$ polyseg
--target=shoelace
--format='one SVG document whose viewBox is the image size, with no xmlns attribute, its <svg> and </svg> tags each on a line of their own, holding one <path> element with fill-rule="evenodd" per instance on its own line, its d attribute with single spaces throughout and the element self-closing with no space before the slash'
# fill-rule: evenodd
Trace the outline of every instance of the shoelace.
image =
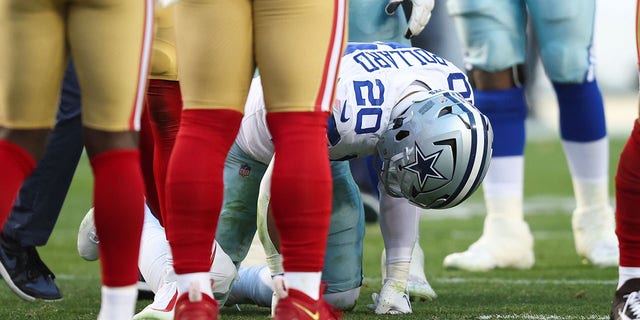
<svg viewBox="0 0 640 320">
<path fill-rule="evenodd" d="M 30 246 L 25 248 L 26 254 L 28 258 L 27 262 L 28 274 L 31 279 L 34 279 L 41 275 L 45 276 L 49 276 L 53 279 L 55 279 L 55 275 L 53 273 L 46 265 L 41 259 L 35 247 Z"/>
<path fill-rule="evenodd" d="M 627 299 L 623 308 L 621 312 L 621 314 L 626 314 L 628 309 L 634 317 L 634 319 L 640 318 L 640 291 L 635 291 L 625 296 Z"/>
</svg>

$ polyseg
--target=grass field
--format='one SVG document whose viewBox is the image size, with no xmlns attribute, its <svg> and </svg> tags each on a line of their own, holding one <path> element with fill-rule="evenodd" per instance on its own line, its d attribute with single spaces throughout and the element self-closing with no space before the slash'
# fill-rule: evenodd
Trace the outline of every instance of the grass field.
<svg viewBox="0 0 640 320">
<path fill-rule="evenodd" d="M 617 268 L 598 269 L 588 265 L 576 255 L 571 231 L 571 184 L 565 160 L 559 142 L 530 142 L 527 148 L 525 188 L 527 217 L 536 239 L 535 245 L 536 265 L 532 270 L 501 270 L 484 273 L 476 273 L 448 270 L 442 268 L 442 259 L 449 253 L 466 249 L 481 233 L 484 209 L 480 191 L 453 213 L 426 214 L 421 223 L 421 243 L 425 251 L 427 276 L 439 297 L 431 302 L 417 302 L 413 304 L 414 314 L 398 316 L 378 316 L 367 310 L 371 294 L 380 289 L 380 254 L 382 250 L 382 239 L 377 225 L 369 225 L 366 232 L 364 265 L 365 281 L 358 305 L 354 311 L 344 315 L 348 319 L 608 319 L 609 305 L 617 279 Z M 47 246 L 40 249 L 41 256 L 57 276 L 56 281 L 63 292 L 64 301 L 52 303 L 22 301 L 5 286 L 0 284 L 0 319 L 96 319 L 99 308 L 100 275 L 98 262 L 85 262 L 76 253 L 76 235 L 78 225 L 91 204 L 92 182 L 89 166 L 84 158 L 78 170 L 57 227 Z M 267 319 L 269 310 L 243 305 L 240 312 L 237 308 L 227 308 L 222 311 L 222 319 Z M 624 140 L 615 138 L 611 144 L 611 178 Z M 142 309 L 150 300 L 140 300 L 137 311 Z"/>
</svg>

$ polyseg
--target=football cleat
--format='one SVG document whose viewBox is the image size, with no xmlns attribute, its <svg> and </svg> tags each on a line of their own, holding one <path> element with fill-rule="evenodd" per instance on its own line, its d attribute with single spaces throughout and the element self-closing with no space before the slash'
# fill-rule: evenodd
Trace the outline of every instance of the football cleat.
<svg viewBox="0 0 640 320">
<path fill-rule="evenodd" d="M 437 298 L 437 294 L 434 290 L 429 283 L 426 278 L 422 278 L 418 276 L 412 275 L 410 274 L 407 284 L 407 289 L 411 301 L 430 301 Z"/>
<path fill-rule="evenodd" d="M 170 320 L 174 319 L 174 313 L 177 300 L 177 294 L 176 281 L 166 283 L 159 287 L 157 292 L 154 297 L 154 301 L 133 317 L 133 320 Z"/>
<path fill-rule="evenodd" d="M 464 252 L 452 253 L 445 257 L 443 264 L 445 267 L 469 271 L 487 271 L 498 268 L 505 268 L 528 269 L 534 265 L 535 261 L 533 247 L 533 237 L 528 225 L 524 220 L 516 219 L 494 218 L 486 218 L 483 235 Z"/>
<path fill-rule="evenodd" d="M 382 287 L 380 294 L 374 292 L 372 295 L 373 304 L 368 305 L 368 308 L 378 314 L 405 314 L 412 313 L 412 309 L 408 294 L 403 286 L 398 282 L 391 280 L 387 280 Z"/>
<path fill-rule="evenodd" d="M 214 320 L 218 318 L 219 308 L 217 301 L 211 297 L 201 292 L 197 283 L 193 283 L 189 289 L 189 291 L 180 295 L 176 303 L 174 320 Z"/>
<path fill-rule="evenodd" d="M 616 292 L 613 299 L 610 316 L 610 320 L 640 320 L 640 278 L 635 278 L 626 281 Z"/>
<path fill-rule="evenodd" d="M 577 253 L 581 256 L 586 258 L 592 265 L 599 267 L 611 267 L 618 266 L 619 256 L 618 242 L 615 233 L 615 221 L 613 211 L 609 205 L 583 209 L 577 209 L 573 212 L 572 219 L 573 234 Z"/>
<path fill-rule="evenodd" d="M 304 320 L 308 319 L 313 320 L 335 320 L 342 319 L 342 312 L 331 306 L 321 297 L 319 300 L 314 300 L 302 292 L 294 289 L 288 289 L 284 297 L 279 295 L 273 318 L 275 320 Z"/>
<path fill-rule="evenodd" d="M 98 249 L 98 245 L 99 241 L 97 235 L 94 220 L 94 210 L 92 207 L 85 215 L 81 223 L 78 231 L 77 242 L 77 249 L 80 256 L 84 259 L 88 261 L 93 261 L 98 260 L 99 256 Z"/>
</svg>

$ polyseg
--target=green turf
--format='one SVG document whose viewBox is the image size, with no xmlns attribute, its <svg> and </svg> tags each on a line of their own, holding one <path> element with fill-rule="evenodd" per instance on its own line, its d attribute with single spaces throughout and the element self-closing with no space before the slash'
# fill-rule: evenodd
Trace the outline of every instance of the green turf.
<svg viewBox="0 0 640 320">
<path fill-rule="evenodd" d="M 359 302 L 355 310 L 345 315 L 346 319 L 600 319 L 606 318 L 617 277 L 616 268 L 599 269 L 584 263 L 575 253 L 570 226 L 570 215 L 563 207 L 536 214 L 528 214 L 526 218 L 536 236 L 535 248 L 536 264 L 532 270 L 499 270 L 486 273 L 475 273 L 442 269 L 442 260 L 448 253 L 463 250 L 479 236 L 482 228 L 482 215 L 476 215 L 469 218 L 439 218 L 427 215 L 421 223 L 421 243 L 425 251 L 427 276 L 439 297 L 431 302 L 415 302 L 413 306 L 414 314 L 401 316 L 377 316 L 366 309 L 371 293 L 380 289 L 380 255 L 382 248 L 381 234 L 376 225 L 368 225 L 365 243 L 364 271 L 365 280 Z M 79 223 L 91 204 L 92 180 L 87 162 L 84 158 L 76 175 L 57 227 L 47 246 L 40 249 L 42 258 L 57 275 L 56 281 L 63 292 L 64 301 L 51 303 L 22 301 L 4 285 L 0 285 L 0 319 L 95 319 L 99 308 L 99 263 L 83 261 L 76 253 L 76 234 Z M 527 148 L 525 190 L 527 200 L 539 197 L 570 197 L 572 193 L 570 178 L 559 142 L 530 142 Z M 232 307 L 222 310 L 222 319 L 267 319 L 269 310 L 243 305 L 240 311 Z M 611 178 L 624 141 L 616 138 L 611 145 Z M 481 203 L 481 195 L 479 191 L 464 205 Z M 150 300 L 140 300 L 137 309 L 142 309 Z"/>
</svg>

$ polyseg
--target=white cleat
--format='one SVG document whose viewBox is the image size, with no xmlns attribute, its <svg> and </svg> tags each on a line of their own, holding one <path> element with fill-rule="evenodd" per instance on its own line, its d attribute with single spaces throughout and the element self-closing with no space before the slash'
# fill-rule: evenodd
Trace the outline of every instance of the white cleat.
<svg viewBox="0 0 640 320">
<path fill-rule="evenodd" d="M 86 214 L 83 219 L 79 227 L 77 239 L 77 249 L 80 256 L 84 259 L 88 261 L 93 261 L 98 260 L 99 256 L 98 249 L 98 245 L 99 241 L 97 235 L 94 220 L 94 210 L 92 207 Z"/>
<path fill-rule="evenodd" d="M 175 306 L 177 298 L 177 294 L 176 281 L 163 284 L 155 295 L 154 300 L 151 304 L 147 306 L 133 317 L 133 320 L 173 320 L 174 316 Z"/>
<path fill-rule="evenodd" d="M 445 257 L 443 264 L 445 267 L 470 271 L 487 271 L 499 268 L 505 268 L 528 269 L 534 265 L 535 261 L 533 247 L 533 237 L 528 225 L 524 220 L 512 219 L 488 218 L 485 222 L 485 226 L 483 231 L 483 235 L 464 252 L 452 253 Z"/>
<path fill-rule="evenodd" d="M 574 239 L 577 253 L 588 260 L 593 265 L 599 267 L 613 267 L 618 266 L 619 260 L 619 255 L 618 242 L 615 233 L 615 220 L 612 208 L 609 206 L 600 206 L 589 208 L 577 209 L 573 212 L 572 223 Z"/>
<path fill-rule="evenodd" d="M 437 293 L 435 291 L 430 285 L 426 278 L 422 279 L 419 277 L 410 274 L 407 285 L 407 288 L 411 301 L 431 301 L 437 297 Z"/>
<path fill-rule="evenodd" d="M 405 291 L 402 285 L 395 281 L 391 280 L 387 280 L 384 284 L 379 294 L 375 293 L 372 294 L 373 304 L 368 305 L 368 308 L 378 314 L 405 314 L 412 313 L 412 309 L 408 294 Z"/>
</svg>

